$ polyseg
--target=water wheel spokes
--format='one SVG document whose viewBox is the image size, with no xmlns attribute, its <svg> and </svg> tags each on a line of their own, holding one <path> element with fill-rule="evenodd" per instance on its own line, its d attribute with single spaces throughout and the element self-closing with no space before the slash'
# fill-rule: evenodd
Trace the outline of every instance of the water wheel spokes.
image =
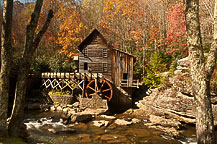
<svg viewBox="0 0 217 144">
<path fill-rule="evenodd" d="M 112 97 L 113 93 L 113 89 L 111 84 L 109 83 L 110 82 L 104 79 L 94 79 L 96 80 L 91 80 L 87 85 L 85 91 L 85 95 L 87 98 L 91 98 L 95 93 L 99 95 L 100 97 L 104 99 L 108 99 L 108 101 L 110 101 Z"/>
</svg>

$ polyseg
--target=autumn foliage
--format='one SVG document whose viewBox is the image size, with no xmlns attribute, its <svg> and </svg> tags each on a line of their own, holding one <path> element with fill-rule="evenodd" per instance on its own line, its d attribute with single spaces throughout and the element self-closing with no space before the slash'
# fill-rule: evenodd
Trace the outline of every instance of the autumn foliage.
<svg viewBox="0 0 217 144">
<path fill-rule="evenodd" d="M 184 11 L 185 13 L 184 5 L 182 4 L 178 4 L 169 9 L 168 14 L 168 19 L 167 34 L 166 43 L 169 50 L 168 53 L 172 53 L 177 51 L 184 50 L 187 48 L 186 33 L 186 28 L 185 15 Z"/>
<path fill-rule="evenodd" d="M 168 70 L 171 62 L 177 58 L 185 57 L 188 54 L 186 38 L 186 28 L 184 12 L 185 12 L 185 5 L 180 1 L 169 0 L 167 1 L 159 0 L 155 1 L 147 0 L 45 0 L 39 23 L 38 30 L 44 22 L 47 10 L 53 8 L 55 16 L 40 45 L 39 49 L 36 53 L 36 57 L 48 57 L 58 52 L 60 54 L 71 58 L 78 53 L 77 47 L 93 29 L 97 28 L 105 37 L 108 43 L 112 44 L 116 48 L 127 52 L 137 56 L 137 60 L 135 66 L 135 74 L 146 74 L 146 65 L 150 65 L 151 59 L 151 55 L 156 52 L 162 54 L 169 59 L 162 61 Z M 33 3 L 22 3 L 17 0 L 14 4 L 14 12 L 16 24 L 13 28 L 13 39 L 16 52 L 15 56 L 19 56 L 20 51 L 24 42 L 23 41 L 22 37 L 25 33 L 23 26 L 27 24 L 29 16 L 33 10 Z M 206 11 L 206 7 L 212 5 L 205 1 L 201 1 L 201 16 L 205 21 L 205 22 L 202 28 L 203 38 L 206 39 L 211 32 L 209 15 L 208 14 L 212 12 Z"/>
</svg>

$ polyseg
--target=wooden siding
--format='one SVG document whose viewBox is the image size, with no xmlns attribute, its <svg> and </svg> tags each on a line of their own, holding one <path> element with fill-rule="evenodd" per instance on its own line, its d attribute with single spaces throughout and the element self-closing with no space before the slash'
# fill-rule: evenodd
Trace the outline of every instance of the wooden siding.
<svg viewBox="0 0 217 144">
<path fill-rule="evenodd" d="M 82 73 L 87 73 L 85 72 L 94 73 L 101 73 L 108 79 L 115 83 L 117 87 L 121 86 L 121 82 L 123 78 L 124 73 L 128 74 L 127 75 L 127 86 L 132 86 L 133 78 L 133 63 L 134 57 L 131 55 L 121 51 L 113 48 L 109 46 L 103 36 L 95 29 L 78 47 L 80 51 L 79 58 L 79 72 Z M 103 57 L 103 50 L 104 50 L 107 49 L 107 57 Z M 84 63 L 88 63 L 88 70 L 84 70 Z M 103 64 L 106 63 L 105 66 L 107 66 L 107 72 L 103 71 Z M 88 52 L 87 53 L 87 57 L 84 56 L 84 51 Z"/>
<path fill-rule="evenodd" d="M 113 68 L 112 79 L 117 86 L 120 86 L 120 83 L 123 78 L 124 73 L 128 74 L 127 75 L 127 79 L 129 83 L 129 86 L 132 86 L 133 76 L 133 57 L 122 52 L 114 49 L 113 52 Z"/>
<path fill-rule="evenodd" d="M 91 43 L 86 46 L 79 55 L 79 72 L 83 73 L 84 72 L 101 73 L 102 73 L 106 76 L 104 77 L 111 79 L 112 73 L 112 67 L 111 62 L 112 64 L 111 57 L 111 48 L 107 47 L 107 45 L 105 44 L 101 35 L 96 35 L 91 42 Z M 107 63 L 107 72 L 104 72 L 103 69 L 103 63 Z M 103 49 L 107 49 L 107 57 L 103 57 Z M 84 63 L 87 62 L 88 64 L 88 70 L 84 70 Z M 84 55 L 82 54 L 84 51 L 84 49 L 87 49 L 87 56 L 89 57 L 84 57 Z"/>
</svg>

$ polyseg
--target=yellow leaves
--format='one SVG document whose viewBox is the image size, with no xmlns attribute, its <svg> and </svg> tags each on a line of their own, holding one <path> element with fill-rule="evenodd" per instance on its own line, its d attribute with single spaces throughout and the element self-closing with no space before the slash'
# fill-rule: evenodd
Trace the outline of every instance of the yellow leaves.
<svg viewBox="0 0 217 144">
<path fill-rule="evenodd" d="M 60 26 L 57 42 L 62 47 L 60 51 L 59 49 L 59 52 L 68 56 L 71 57 L 75 54 L 74 52 L 77 48 L 77 47 L 80 43 L 81 42 L 83 33 L 87 28 L 81 21 L 79 13 L 76 8 L 71 8 L 69 11 L 71 12 L 66 14 L 65 10 L 68 8 L 68 5 L 66 9 L 65 9 L 64 5 L 61 5 L 63 11 L 61 18 L 63 22 Z"/>
</svg>

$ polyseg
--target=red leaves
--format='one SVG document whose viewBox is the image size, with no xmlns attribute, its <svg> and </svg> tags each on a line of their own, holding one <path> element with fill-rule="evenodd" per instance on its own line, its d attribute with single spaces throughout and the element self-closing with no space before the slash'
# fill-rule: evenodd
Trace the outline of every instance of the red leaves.
<svg viewBox="0 0 217 144">
<path fill-rule="evenodd" d="M 166 43 L 168 47 L 170 47 L 168 52 L 166 53 L 173 53 L 177 51 L 179 51 L 183 49 L 187 48 L 186 35 L 186 31 L 185 14 L 184 15 L 185 10 L 183 4 L 176 4 L 171 8 L 169 9 L 168 14 L 169 14 L 168 19 L 167 34 Z"/>
</svg>

